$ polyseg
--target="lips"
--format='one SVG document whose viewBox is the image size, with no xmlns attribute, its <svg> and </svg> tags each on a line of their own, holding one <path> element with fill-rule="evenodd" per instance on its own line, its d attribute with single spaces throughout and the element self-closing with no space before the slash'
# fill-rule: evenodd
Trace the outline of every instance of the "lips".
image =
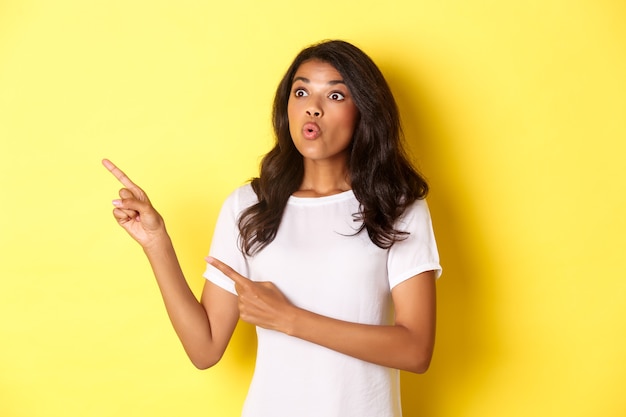
<svg viewBox="0 0 626 417">
<path fill-rule="evenodd" d="M 315 123 L 311 122 L 310 122 L 308 123 L 307 123 L 303 126 L 302 131 L 304 138 L 308 140 L 312 140 L 315 139 L 320 135 L 321 131 L 320 127 Z"/>
</svg>

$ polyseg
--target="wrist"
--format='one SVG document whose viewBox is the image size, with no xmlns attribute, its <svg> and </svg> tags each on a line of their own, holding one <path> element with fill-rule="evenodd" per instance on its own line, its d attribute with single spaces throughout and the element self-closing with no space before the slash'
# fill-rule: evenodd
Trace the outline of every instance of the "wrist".
<svg viewBox="0 0 626 417">
<path fill-rule="evenodd" d="M 303 317 L 307 312 L 304 310 L 293 305 L 290 305 L 286 312 L 282 315 L 284 320 L 283 321 L 283 333 L 295 337 L 300 337 L 298 329 L 300 328 Z"/>
<path fill-rule="evenodd" d="M 151 234 L 150 238 L 145 241 L 142 245 L 145 254 L 150 258 L 153 256 L 158 256 L 162 255 L 164 251 L 168 251 L 173 245 L 172 244 L 171 239 L 164 227 L 161 229 Z"/>
</svg>

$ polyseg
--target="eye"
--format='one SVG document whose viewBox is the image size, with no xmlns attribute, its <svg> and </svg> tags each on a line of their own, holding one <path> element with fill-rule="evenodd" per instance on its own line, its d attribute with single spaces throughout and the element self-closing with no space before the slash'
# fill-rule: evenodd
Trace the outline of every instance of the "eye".
<svg viewBox="0 0 626 417">
<path fill-rule="evenodd" d="M 332 92 L 328 97 L 332 100 L 339 101 L 343 101 L 345 98 L 344 94 L 339 92 Z"/>
<path fill-rule="evenodd" d="M 294 96 L 297 97 L 304 97 L 308 96 L 308 94 L 305 90 L 301 88 L 298 88 L 294 90 Z"/>
</svg>

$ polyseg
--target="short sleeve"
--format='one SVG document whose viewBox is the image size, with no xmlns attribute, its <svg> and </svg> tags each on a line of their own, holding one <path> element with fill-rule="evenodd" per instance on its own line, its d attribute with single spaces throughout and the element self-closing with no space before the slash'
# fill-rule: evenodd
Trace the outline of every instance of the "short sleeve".
<svg viewBox="0 0 626 417">
<path fill-rule="evenodd" d="M 227 264 L 240 274 L 244 276 L 249 276 L 247 259 L 240 249 L 239 238 L 238 220 L 241 212 L 250 205 L 256 202 L 256 195 L 249 184 L 239 188 L 229 195 L 223 204 L 216 224 L 209 253 L 209 255 Z M 236 295 L 234 282 L 220 271 L 208 264 L 203 277 L 218 286 Z"/>
<path fill-rule="evenodd" d="M 390 288 L 394 287 L 404 281 L 422 272 L 434 270 L 438 279 L 443 271 L 440 262 L 429 210 L 426 200 L 416 200 L 397 221 L 396 228 L 409 233 L 404 240 L 397 241 L 389 250 L 388 260 L 387 264 Z"/>
</svg>

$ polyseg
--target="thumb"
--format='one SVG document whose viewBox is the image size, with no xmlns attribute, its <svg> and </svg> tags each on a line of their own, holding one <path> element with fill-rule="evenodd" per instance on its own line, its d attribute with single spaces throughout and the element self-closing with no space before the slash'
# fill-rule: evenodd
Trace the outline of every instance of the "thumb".
<svg viewBox="0 0 626 417">
<path fill-rule="evenodd" d="M 123 199 L 127 199 L 134 198 L 134 197 L 133 193 L 129 190 L 125 188 L 121 188 L 119 192 L 119 196 Z"/>
<path fill-rule="evenodd" d="M 136 199 L 135 195 L 127 188 L 122 188 L 119 192 L 120 200 L 114 200 L 113 204 L 118 208 L 123 210 L 130 211 L 134 211 L 138 213 L 146 209 L 145 205 L 140 201 Z"/>
<path fill-rule="evenodd" d="M 123 224 L 131 220 L 141 223 L 146 230 L 156 230 L 163 225 L 162 218 L 151 205 L 149 201 L 137 199 L 133 192 L 123 187 L 119 193 L 121 198 L 112 201 L 114 208 L 115 206 L 114 215 L 118 220 L 118 223 Z"/>
<path fill-rule="evenodd" d="M 117 208 L 127 211 L 134 211 L 138 213 L 147 214 L 151 212 L 152 207 L 148 200 L 139 199 L 132 191 L 126 188 L 122 188 L 119 192 L 120 199 L 113 200 L 113 205 Z"/>
</svg>

